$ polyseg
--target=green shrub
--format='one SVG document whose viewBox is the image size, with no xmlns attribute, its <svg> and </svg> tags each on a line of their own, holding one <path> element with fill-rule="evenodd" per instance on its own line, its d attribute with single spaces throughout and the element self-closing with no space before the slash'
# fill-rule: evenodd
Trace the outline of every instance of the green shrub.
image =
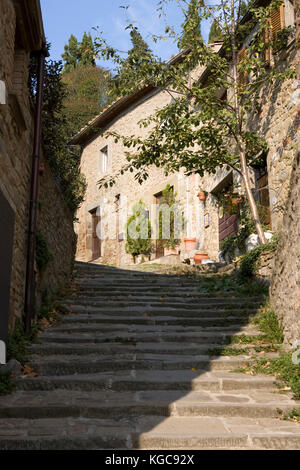
<svg viewBox="0 0 300 470">
<path fill-rule="evenodd" d="M 244 200 L 239 206 L 233 205 L 229 202 L 234 195 L 231 191 L 224 199 L 224 194 L 219 201 L 223 206 L 225 206 L 230 213 L 237 213 L 239 221 L 239 229 L 237 234 L 225 238 L 221 243 L 221 253 L 223 257 L 228 257 L 230 261 L 234 261 L 236 249 L 240 255 L 246 253 L 246 240 L 252 233 L 256 233 L 256 228 L 252 218 L 248 203 Z M 257 207 L 262 226 L 264 230 L 268 230 L 270 227 L 267 222 L 267 212 L 265 207 L 258 203 L 257 202 Z"/>
<path fill-rule="evenodd" d="M 160 210 L 158 224 L 159 222 L 158 237 L 158 243 L 161 247 L 170 248 L 174 248 L 179 245 L 181 240 L 175 238 L 176 232 L 175 219 L 174 215 L 174 211 L 170 212 L 170 218 L 164 219 L 163 214 Z M 165 205 L 170 208 L 177 205 L 176 197 L 178 193 L 174 193 L 173 187 L 168 184 L 162 192 L 162 196 L 160 200 L 160 205 Z M 169 233 L 169 239 L 163 239 L 163 233 Z M 184 220 L 182 216 L 182 217 L 180 230 L 184 224 Z"/>
<path fill-rule="evenodd" d="M 262 245 L 258 246 L 243 256 L 242 260 L 240 265 L 239 276 L 243 279 L 251 278 L 259 267 L 259 263 L 260 257 L 263 252 L 275 250 L 277 246 L 279 239 L 279 233 L 273 236 L 272 240 Z"/>
<path fill-rule="evenodd" d="M 36 341 L 37 337 L 37 328 L 35 323 L 30 333 L 25 333 L 24 324 L 23 319 L 17 319 L 14 331 L 9 333 L 8 337 L 7 348 L 7 360 L 15 359 L 19 362 L 24 365 L 28 361 L 29 355 L 28 349 L 32 342 Z"/>
<path fill-rule="evenodd" d="M 139 203 L 134 205 L 132 209 L 133 213 L 129 218 L 126 225 L 126 233 L 127 239 L 125 247 L 126 252 L 130 254 L 135 258 L 137 256 L 141 254 L 149 256 L 152 250 L 153 244 L 151 237 L 151 224 L 148 215 L 148 213 L 145 208 L 145 204 L 140 200 Z M 134 226 L 136 233 L 135 237 L 130 236 L 132 235 L 130 230 Z"/>
<path fill-rule="evenodd" d="M 254 320 L 254 321 L 258 326 L 261 332 L 265 334 L 266 339 L 272 342 L 282 344 L 284 339 L 283 328 L 282 323 L 280 323 L 276 314 L 273 310 L 264 309 Z"/>
<path fill-rule="evenodd" d="M 47 241 L 42 233 L 38 232 L 36 234 L 36 260 L 39 270 L 42 272 L 53 259 L 53 255 L 52 254 L 48 247 Z"/>
<path fill-rule="evenodd" d="M 300 366 L 292 363 L 292 353 L 283 353 L 279 358 L 275 359 L 262 359 L 257 362 L 252 368 L 255 373 L 263 373 L 271 375 L 275 375 L 280 385 L 286 385 L 290 387 L 295 399 L 300 399 Z"/>
<path fill-rule="evenodd" d="M 6 395 L 11 393 L 15 390 L 15 386 L 12 380 L 12 377 L 10 372 L 0 373 L 0 396 L 2 395 Z"/>
</svg>

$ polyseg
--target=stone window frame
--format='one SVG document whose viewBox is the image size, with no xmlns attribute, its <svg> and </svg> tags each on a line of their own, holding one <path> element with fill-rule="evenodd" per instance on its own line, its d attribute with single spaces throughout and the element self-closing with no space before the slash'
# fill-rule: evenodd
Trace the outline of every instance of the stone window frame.
<svg viewBox="0 0 300 470">
<path fill-rule="evenodd" d="M 99 171 L 101 175 L 103 175 L 107 173 L 109 168 L 109 156 L 108 147 L 107 145 L 100 149 L 99 158 Z"/>
</svg>

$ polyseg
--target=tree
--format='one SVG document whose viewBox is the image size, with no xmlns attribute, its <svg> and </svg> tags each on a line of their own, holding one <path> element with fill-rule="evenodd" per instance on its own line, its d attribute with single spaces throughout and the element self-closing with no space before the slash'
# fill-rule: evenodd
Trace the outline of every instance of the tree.
<svg viewBox="0 0 300 470">
<path fill-rule="evenodd" d="M 69 140 L 68 128 L 64 105 L 64 101 L 67 95 L 66 85 L 62 82 L 62 62 L 58 61 L 46 60 L 43 96 L 43 123 L 42 132 L 43 144 L 46 155 L 54 176 L 71 211 L 74 214 L 83 201 L 86 186 L 84 177 L 81 175 L 79 167 L 80 157 L 68 148 L 67 144 Z M 29 76 L 29 87 L 33 101 L 35 101 L 36 95 L 37 72 L 36 59 L 34 56 L 30 61 Z"/>
<path fill-rule="evenodd" d="M 64 100 L 65 112 L 67 123 L 67 132 L 70 138 L 84 126 L 104 108 L 109 102 L 107 91 L 110 75 L 107 71 L 100 67 L 91 65 L 82 66 L 62 75 L 62 81 L 67 87 L 68 93 Z"/>
<path fill-rule="evenodd" d="M 79 56 L 78 65 L 85 66 L 96 66 L 95 55 L 95 53 L 93 41 L 91 35 L 85 32 L 81 41 L 79 49 Z"/>
<path fill-rule="evenodd" d="M 200 6 L 198 0 L 190 0 L 187 11 L 183 13 L 185 13 L 185 20 L 182 26 L 183 27 L 183 31 L 181 39 L 179 42 L 179 46 L 182 50 L 186 48 L 196 41 L 202 41 L 201 28 Z"/>
<path fill-rule="evenodd" d="M 192 36 L 189 50 L 182 53 L 183 60 L 166 64 L 157 61 L 143 62 L 135 73 L 136 83 L 149 83 L 166 90 L 176 98 L 167 105 L 142 121 L 140 126 L 149 128 L 148 136 L 144 138 L 137 136 L 127 136 L 111 133 L 117 141 L 121 139 L 127 150 L 128 164 L 121 169 L 121 173 L 127 170 L 135 171 L 135 177 L 141 184 L 148 176 L 148 166 L 153 164 L 164 168 L 167 174 L 185 168 L 186 174 L 197 173 L 203 176 L 206 172 L 214 174 L 219 167 L 224 166 L 240 174 L 251 213 L 260 242 L 265 243 L 265 237 L 250 182 L 250 167 L 257 155 L 266 150 L 267 146 L 264 136 L 249 126 L 249 117 L 259 113 L 261 108 L 260 93 L 264 87 L 269 89 L 285 79 L 295 77 L 295 72 L 290 67 L 280 71 L 273 67 L 266 67 L 267 53 L 270 48 L 283 47 L 291 30 L 287 27 L 276 33 L 271 28 L 269 19 L 273 11 L 278 11 L 283 0 L 274 0 L 262 7 L 255 4 L 249 6 L 249 17 L 242 21 L 241 4 L 239 0 L 224 0 L 215 7 L 205 0 L 197 0 L 198 6 L 202 8 L 204 17 L 216 21 L 223 35 L 223 46 L 219 52 L 214 52 L 212 48 Z M 208 70 L 204 81 L 188 80 L 191 71 L 200 64 Z M 100 184 L 114 184 L 115 176 L 108 181 L 100 181 Z M 250 37 L 252 31 L 251 41 L 245 49 L 244 42 L 246 37 Z M 123 94 L 134 90 L 129 87 L 123 87 Z M 104 55 L 108 50 L 99 50 Z M 110 52 L 112 58 L 116 55 Z M 168 0 L 161 0 L 162 4 Z"/>
<path fill-rule="evenodd" d="M 211 43 L 215 42 L 216 41 L 222 41 L 223 37 L 221 29 L 216 20 L 214 20 L 211 26 L 209 34 L 208 42 Z"/>
<path fill-rule="evenodd" d="M 142 36 L 136 27 L 132 25 L 129 25 L 132 48 L 129 50 L 126 58 L 118 60 L 117 67 L 117 73 L 110 83 L 110 95 L 113 99 L 117 99 L 122 92 L 122 89 L 127 86 L 136 86 L 140 83 L 134 81 L 134 74 L 139 68 L 143 66 L 143 63 L 152 60 L 152 53 L 147 43 L 143 40 Z"/>
<path fill-rule="evenodd" d="M 62 57 L 65 63 L 64 66 L 64 72 L 70 72 L 76 68 L 77 66 L 80 55 L 79 51 L 80 47 L 78 43 L 77 38 L 72 34 L 69 39 L 68 44 L 64 46 L 64 51 L 65 51 L 62 55 Z"/>
<path fill-rule="evenodd" d="M 67 73 L 71 72 L 79 66 L 96 66 L 95 53 L 94 44 L 91 35 L 85 32 L 83 36 L 82 40 L 79 44 L 76 37 L 72 34 L 69 39 L 68 44 L 67 43 L 64 48 L 65 52 L 61 55 L 65 63 L 64 65 L 63 72 Z"/>
</svg>

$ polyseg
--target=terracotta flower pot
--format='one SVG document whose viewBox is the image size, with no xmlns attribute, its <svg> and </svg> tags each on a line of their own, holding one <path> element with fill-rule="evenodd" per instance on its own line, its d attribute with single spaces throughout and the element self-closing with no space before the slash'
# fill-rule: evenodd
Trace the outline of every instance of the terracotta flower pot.
<svg viewBox="0 0 300 470">
<path fill-rule="evenodd" d="M 206 196 L 204 192 L 202 191 L 201 190 L 198 194 L 198 197 L 200 201 L 204 201 L 206 200 Z"/>
<path fill-rule="evenodd" d="M 194 256 L 194 261 L 196 265 L 198 265 L 202 263 L 202 260 L 207 259 L 209 259 L 209 257 L 207 253 L 196 253 Z"/>
<path fill-rule="evenodd" d="M 196 249 L 197 243 L 197 239 L 195 238 L 184 238 L 185 246 L 185 250 L 187 251 L 191 251 Z"/>
<path fill-rule="evenodd" d="M 237 205 L 241 202 L 241 198 L 237 197 L 233 197 L 235 198 L 231 198 L 231 202 L 233 205 Z"/>
</svg>

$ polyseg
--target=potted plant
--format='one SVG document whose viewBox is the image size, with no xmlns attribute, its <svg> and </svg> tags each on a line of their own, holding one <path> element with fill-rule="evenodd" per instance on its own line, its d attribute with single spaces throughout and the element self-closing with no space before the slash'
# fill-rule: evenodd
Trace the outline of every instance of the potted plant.
<svg viewBox="0 0 300 470">
<path fill-rule="evenodd" d="M 207 196 L 207 193 L 204 191 L 200 190 L 197 195 L 200 201 L 205 201 Z"/>
<path fill-rule="evenodd" d="M 185 246 L 185 250 L 187 251 L 191 251 L 195 250 L 197 245 L 197 241 L 196 237 L 192 238 L 186 238 L 188 237 L 184 238 Z"/>
<path fill-rule="evenodd" d="M 128 219 L 126 226 L 126 235 L 127 239 L 125 247 L 126 252 L 132 255 L 132 259 L 135 265 L 139 255 L 145 255 L 150 256 L 153 246 L 153 242 L 151 238 L 151 224 L 148 217 L 148 213 L 145 208 L 145 204 L 141 201 L 133 206 L 133 214 Z M 136 232 L 136 236 L 132 237 L 130 231 L 131 224 L 133 224 L 137 233 Z"/>
<path fill-rule="evenodd" d="M 202 263 L 202 260 L 207 259 L 209 259 L 209 257 L 207 253 L 196 253 L 194 256 L 194 261 L 196 265 L 198 265 Z"/>
<path fill-rule="evenodd" d="M 176 227 L 176 223 L 173 210 L 171 211 L 169 217 L 164 217 L 162 212 L 160 210 L 158 220 L 158 245 L 164 248 L 165 255 L 178 254 L 177 248 L 180 243 L 180 239 L 176 238 L 177 232 Z M 162 196 L 160 200 L 160 205 L 165 205 L 171 208 L 177 205 L 178 203 L 176 199 L 177 193 L 175 193 L 172 187 L 168 184 L 162 192 Z M 168 234 L 168 238 L 164 240 L 164 234 Z M 183 224 L 183 217 L 182 222 Z"/>
</svg>

